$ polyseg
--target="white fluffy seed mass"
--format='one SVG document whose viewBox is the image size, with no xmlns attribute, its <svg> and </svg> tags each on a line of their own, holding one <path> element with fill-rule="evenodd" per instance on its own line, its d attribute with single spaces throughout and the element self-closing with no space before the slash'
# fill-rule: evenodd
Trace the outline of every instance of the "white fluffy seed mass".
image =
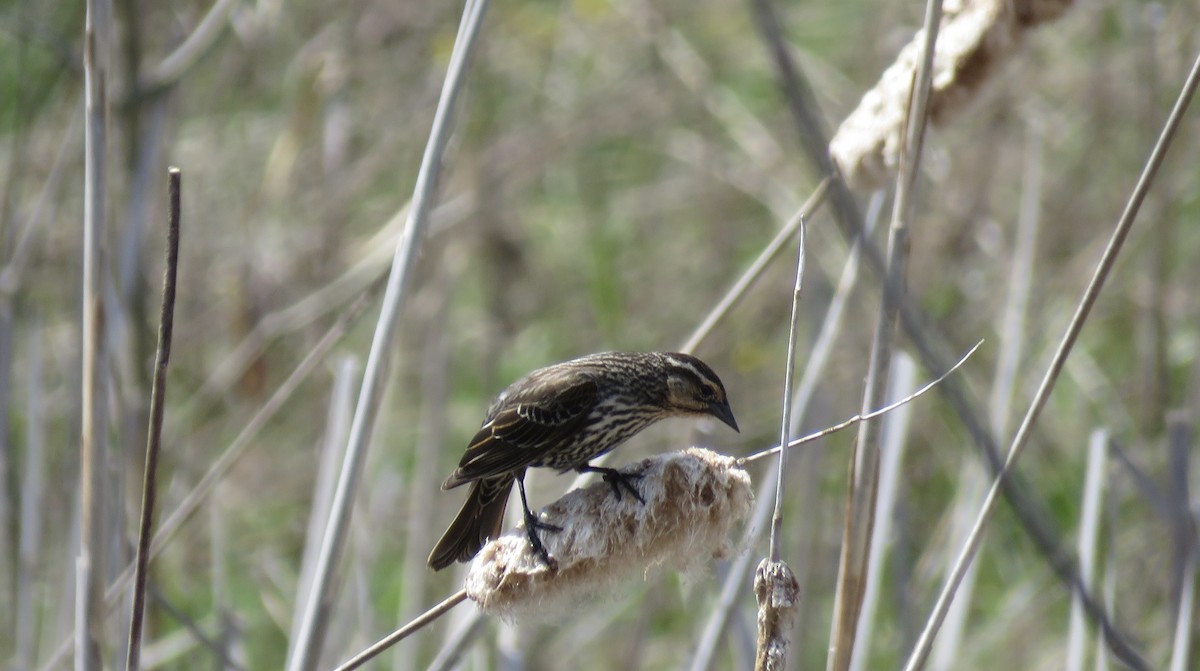
<svg viewBox="0 0 1200 671">
<path fill-rule="evenodd" d="M 753 497 L 748 474 L 732 458 L 698 448 L 656 456 L 620 469 L 624 473 L 641 477 L 633 482 L 645 501 L 644 505 L 626 492 L 618 500 L 608 483 L 601 482 L 573 491 L 541 510 L 540 521 L 561 527 L 562 531 L 540 531 L 540 537 L 557 565 L 557 571 L 550 570 L 531 552 L 524 528 L 519 528 L 485 545 L 471 566 L 464 585 L 468 595 L 484 612 L 509 618 L 567 612 L 611 591 L 617 583 L 643 573 L 651 566 L 664 565 L 687 571 L 697 570 L 713 558 L 725 557 L 733 550 L 729 538 L 731 528 L 747 516 Z"/>
<path fill-rule="evenodd" d="M 935 127 L 945 126 L 973 102 L 988 83 L 997 79 L 1000 69 L 1011 60 L 1035 26 L 1056 19 L 1068 9 L 1073 0 L 946 0 L 935 49 L 929 105 L 930 123 Z M 848 185 L 861 190 L 878 189 L 893 179 L 898 168 L 912 90 L 925 36 L 921 29 L 902 50 L 874 88 L 864 95 L 858 107 L 844 120 L 830 143 L 830 151 Z"/>
</svg>

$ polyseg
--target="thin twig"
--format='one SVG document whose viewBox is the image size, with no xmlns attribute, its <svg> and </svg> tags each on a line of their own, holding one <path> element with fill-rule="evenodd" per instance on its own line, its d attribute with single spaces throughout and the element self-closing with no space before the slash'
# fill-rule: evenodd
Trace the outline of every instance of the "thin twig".
<svg viewBox="0 0 1200 671">
<path fill-rule="evenodd" d="M 318 560 L 311 593 L 308 597 L 298 639 L 290 646 L 297 651 L 288 671 L 304 671 L 315 666 L 323 641 L 316 635 L 332 594 L 332 577 L 342 551 L 352 512 L 352 504 L 381 401 L 400 312 L 409 293 L 413 267 L 425 235 L 443 156 L 451 134 L 454 111 L 490 0 L 467 0 L 427 145 L 418 174 L 407 225 L 396 251 L 379 318 L 364 371 L 364 377 L 352 424 L 345 457 Z"/>
<path fill-rule="evenodd" d="M 758 608 L 758 634 L 756 642 L 755 671 L 784 670 L 791 645 L 791 637 L 800 591 L 799 583 L 790 567 L 780 559 L 780 546 L 785 490 L 787 450 L 780 450 L 776 469 L 774 510 L 769 538 L 769 555 L 757 566 L 754 583 L 754 591 Z M 780 439 L 781 444 L 786 443 L 791 433 L 793 380 L 799 324 L 799 313 L 806 257 L 806 228 L 802 218 L 800 224 L 794 287 L 791 304 L 791 313 L 785 362 L 785 374 Z"/>
<path fill-rule="evenodd" d="M 467 599 L 467 591 L 463 588 L 395 631 L 336 668 L 336 671 L 349 671 L 358 668 L 396 643 L 434 621 L 460 603 Z"/>
<path fill-rule="evenodd" d="M 937 386 L 966 362 L 983 343 L 982 339 L 962 356 L 963 357 L 944 373 L 909 396 L 877 409 L 869 412 L 855 415 L 840 423 L 831 426 L 809 435 L 789 441 L 785 447 L 791 449 L 827 436 L 859 423 L 879 417 L 899 407 L 915 400 Z M 781 450 L 780 446 L 775 446 L 768 449 L 737 459 L 738 466 L 749 463 L 774 454 Z"/>
<path fill-rule="evenodd" d="M 1162 486 L 1148 475 L 1143 468 L 1133 461 L 1132 457 L 1118 439 L 1110 438 L 1110 449 L 1116 463 L 1120 465 L 1123 472 L 1132 482 L 1134 489 L 1164 522 L 1170 524 L 1174 514 L 1168 493 L 1163 491 Z"/>
<path fill-rule="evenodd" d="M 794 289 L 792 299 L 788 344 L 785 362 L 785 378 L 783 396 L 783 407 L 780 438 L 780 444 L 786 443 L 791 435 L 792 391 L 797 341 L 799 326 L 799 310 L 802 291 L 806 252 L 805 245 L 805 234 L 806 228 L 802 220 L 800 227 Z M 783 519 L 783 513 L 787 450 L 780 450 L 778 459 L 775 504 L 769 541 L 769 558 L 771 562 L 780 562 L 779 541 Z"/>
<path fill-rule="evenodd" d="M 1200 82 L 1200 57 L 1197 57 L 1172 111 L 1157 141 L 1093 276 L 1088 285 L 1064 336 L 1013 441 L 1004 465 L 995 479 L 966 544 L 938 599 L 906 667 L 907 671 L 916 671 L 924 666 L 930 647 L 952 598 L 982 539 L 982 533 L 994 510 L 1003 481 L 1013 469 L 1027 442 L 1033 426 L 1045 405 L 1070 352 L 1115 263 L 1138 212 Z M 1135 660 L 1141 667 L 1145 668 L 1145 661 Z M 1136 654 L 1131 650 L 1124 650 L 1125 655 Z"/>
<path fill-rule="evenodd" d="M 140 523 L 135 562 L 133 608 L 129 633 L 129 646 L 126 667 L 127 671 L 135 671 L 139 668 L 144 614 L 146 584 L 156 499 L 156 475 L 160 450 L 166 392 L 166 376 L 169 364 L 172 339 L 179 249 L 180 224 L 181 172 L 172 166 L 169 170 L 169 211 L 167 252 L 158 340 L 150 405 L 150 421 L 148 430 Z"/>
<path fill-rule="evenodd" d="M 798 431 L 814 392 L 831 358 L 836 340 L 844 321 L 845 309 L 859 274 L 859 260 L 863 241 L 875 227 L 882 209 L 883 195 L 880 191 L 873 199 L 866 223 L 867 236 L 855 241 L 850 250 L 835 292 L 824 317 L 819 321 L 821 328 L 808 356 L 804 373 L 793 396 L 792 433 Z M 690 666 L 691 671 L 704 671 L 711 667 L 719 643 L 741 591 L 747 587 L 747 576 L 751 567 L 751 555 L 747 552 L 737 556 L 730 565 L 715 605 L 711 610 L 701 634 L 697 637 L 698 647 Z M 761 482 L 754 511 L 742 543 L 742 547 L 753 547 L 765 529 L 769 527 L 768 520 L 773 510 L 770 497 L 772 483 L 777 476 L 771 471 Z"/>
</svg>

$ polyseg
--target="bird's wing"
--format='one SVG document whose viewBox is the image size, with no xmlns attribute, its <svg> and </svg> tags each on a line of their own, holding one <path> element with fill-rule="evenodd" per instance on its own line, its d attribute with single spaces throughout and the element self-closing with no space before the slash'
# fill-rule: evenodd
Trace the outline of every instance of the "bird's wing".
<svg viewBox="0 0 1200 671">
<path fill-rule="evenodd" d="M 504 398 L 472 440 L 457 468 L 442 487 L 449 488 L 471 481 L 519 470 L 538 460 L 548 450 L 578 429 L 596 403 L 598 390 L 594 380 L 581 375 L 550 381 L 531 388 L 526 392 Z"/>
</svg>

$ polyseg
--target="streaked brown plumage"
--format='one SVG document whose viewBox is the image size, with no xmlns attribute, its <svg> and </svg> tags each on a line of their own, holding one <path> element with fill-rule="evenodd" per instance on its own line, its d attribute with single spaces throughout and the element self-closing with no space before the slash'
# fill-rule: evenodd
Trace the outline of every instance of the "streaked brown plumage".
<svg viewBox="0 0 1200 671">
<path fill-rule="evenodd" d="M 552 563 L 537 534 L 537 529 L 558 530 L 536 519 L 527 503 L 523 481 L 528 466 L 601 473 L 619 498 L 622 487 L 641 500 L 629 477 L 609 468 L 590 467 L 590 460 L 606 453 L 657 420 L 674 416 L 712 416 L 738 430 L 722 383 L 710 367 L 691 355 L 675 353 L 608 352 L 583 357 L 537 370 L 507 387 L 492 404 L 480 430 L 473 438 L 459 464 L 442 486 L 444 490 L 471 483 L 466 502 L 428 558 L 428 565 L 437 571 L 456 561 L 470 561 L 488 539 L 499 535 L 513 482 L 518 483 L 530 544 L 548 565 Z"/>
</svg>

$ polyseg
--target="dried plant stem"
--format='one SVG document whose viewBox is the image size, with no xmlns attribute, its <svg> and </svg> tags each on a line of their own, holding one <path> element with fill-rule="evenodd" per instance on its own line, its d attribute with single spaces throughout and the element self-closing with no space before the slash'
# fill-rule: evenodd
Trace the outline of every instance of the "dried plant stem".
<svg viewBox="0 0 1200 671">
<path fill-rule="evenodd" d="M 129 633 L 129 643 L 126 670 L 135 671 L 139 668 L 150 544 L 152 537 L 156 490 L 157 467 L 160 450 L 166 392 L 166 375 L 169 364 L 172 338 L 179 248 L 180 222 L 181 175 L 178 168 L 169 168 L 169 211 L 167 253 L 158 339 L 150 404 L 150 414 L 143 482 L 142 506 L 135 563 L 133 608 Z"/>
<path fill-rule="evenodd" d="M 872 342 L 863 406 L 864 412 L 880 405 L 884 397 L 895 340 L 895 328 L 905 290 L 910 226 L 915 198 L 914 191 L 926 121 L 934 51 L 941 15 L 941 0 L 929 0 L 926 6 L 922 52 L 912 91 L 907 124 L 907 135 L 897 182 L 897 190 L 888 244 L 888 260 L 884 277 L 880 314 Z M 827 671 L 846 671 L 850 665 L 868 568 L 880 462 L 878 428 L 873 422 L 863 422 L 851 459 L 851 473 L 830 643 L 831 654 L 827 661 Z"/>
<path fill-rule="evenodd" d="M 939 597 L 911 656 L 906 665 L 907 671 L 915 671 L 922 668 L 949 604 L 982 539 L 982 533 L 994 511 L 1003 482 L 1014 467 L 1027 442 L 1031 431 L 1053 388 L 1071 350 L 1113 266 L 1139 210 L 1200 81 L 1200 56 L 1194 63 L 1178 99 L 1157 141 L 1093 276 L 1088 285 L 1064 336 L 1013 441 L 1003 467 L 995 479 L 969 537 Z M 1145 662 L 1141 660 L 1126 660 L 1144 668 Z M 1124 650 L 1126 656 L 1136 654 L 1131 650 Z"/>
<path fill-rule="evenodd" d="M 749 475 L 730 457 L 699 448 L 661 454 L 621 467 L 621 472 L 638 480 L 641 500 L 613 497 L 609 484 L 601 482 L 573 490 L 540 511 L 563 530 L 543 539 L 547 551 L 558 560 L 558 570 L 548 570 L 538 554 L 531 549 L 523 529 L 514 530 L 487 543 L 471 565 L 465 583 L 469 597 L 486 613 L 512 617 L 566 613 L 609 593 L 628 579 L 643 576 L 648 566 L 662 565 L 686 571 L 715 557 L 728 556 L 732 551 L 729 532 L 748 515 L 752 499 Z"/>
<path fill-rule="evenodd" d="M 397 247 L 383 300 L 383 304 L 364 371 L 364 377 L 350 432 L 344 464 L 340 475 L 317 563 L 312 590 L 308 598 L 297 640 L 292 641 L 292 648 L 297 651 L 288 667 L 289 671 L 303 671 L 314 667 L 321 648 L 320 620 L 327 616 L 332 592 L 332 577 L 342 551 L 352 512 L 352 504 L 382 396 L 395 334 L 402 306 L 408 294 L 414 264 L 428 225 L 431 206 L 434 199 L 442 159 L 451 134 L 453 115 L 459 93 L 462 89 L 470 57 L 477 43 L 483 17 L 491 0 L 468 0 L 464 8 L 463 17 L 414 190 L 413 200 L 404 234 Z"/>
<path fill-rule="evenodd" d="M 76 616 L 76 671 L 92 671 L 102 668 L 100 647 L 103 640 L 103 590 L 106 504 L 104 486 L 107 468 L 106 409 L 107 358 L 105 354 L 103 290 L 104 258 L 102 249 L 106 226 L 107 191 L 106 148 L 107 101 L 106 97 L 107 45 L 111 5 L 107 0 L 88 0 L 86 5 L 84 60 L 85 88 L 85 164 L 82 347 L 82 409 L 80 471 L 81 536 L 77 567 Z"/>
<path fill-rule="evenodd" d="M 785 376 L 780 441 L 781 445 L 787 443 L 791 434 L 792 396 L 796 343 L 798 336 L 799 312 L 805 264 L 805 226 L 802 219 L 800 227 L 794 288 L 792 298 L 788 343 L 785 361 Z M 787 450 L 780 450 L 778 456 L 775 503 L 769 540 L 769 558 L 772 565 L 780 562 L 779 538 L 781 534 L 783 518 Z"/>
<path fill-rule="evenodd" d="M 388 648 L 431 623 L 450 610 L 467 599 L 467 593 L 465 589 L 461 589 L 410 622 L 387 636 L 336 668 L 335 671 L 350 671 L 358 668 L 380 654 Z"/>
<path fill-rule="evenodd" d="M 769 555 L 759 565 L 756 571 L 754 586 L 758 609 L 758 636 L 756 646 L 755 671 L 782 670 L 786 668 L 791 632 L 800 595 L 799 584 L 789 566 L 780 559 L 780 542 L 785 492 L 787 450 L 780 450 L 776 467 L 775 500 L 769 539 Z M 800 305 L 806 256 L 806 229 L 801 216 L 797 252 L 797 266 L 791 304 L 791 312 L 786 357 L 780 444 L 786 443 L 791 434 L 792 422 L 792 395 Z M 829 180 L 824 180 L 821 187 L 822 193 Z"/>
<path fill-rule="evenodd" d="M 790 646 L 790 638 L 800 597 L 800 586 L 793 573 L 786 563 L 764 559 L 758 566 L 755 573 L 754 590 L 759 607 L 757 620 L 758 632 L 754 667 L 755 671 L 784 671 L 787 667 L 787 656 Z"/>
<path fill-rule="evenodd" d="M 904 398 L 872 411 L 855 415 L 837 424 L 833 425 L 814 433 L 787 442 L 786 448 L 791 449 L 822 438 L 864 421 L 871 420 L 882 416 L 901 406 L 910 403 L 940 384 L 965 363 L 984 342 L 980 341 L 943 374 L 908 396 Z M 773 447 L 736 459 L 739 465 L 749 463 L 774 454 L 781 450 L 780 446 Z"/>
<path fill-rule="evenodd" d="M 911 412 L 911 407 L 906 404 L 884 418 L 883 437 L 884 443 L 877 506 L 877 520 L 872 532 L 868 574 L 850 671 L 860 671 L 869 668 L 868 661 L 871 646 L 875 615 L 880 599 L 884 559 L 890 540 L 896 536 L 893 531 L 894 511 L 899 494 L 901 474 Z M 912 358 L 902 352 L 897 356 L 889 382 L 889 399 L 914 389 L 916 377 L 916 365 Z"/>
<path fill-rule="evenodd" d="M 1097 429 L 1092 432 L 1088 446 L 1088 456 L 1083 491 L 1080 526 L 1077 541 L 1080 564 L 1079 568 L 1081 580 L 1090 587 L 1093 583 L 1095 560 L 1100 527 L 1100 517 L 1102 509 L 1105 475 L 1108 465 L 1107 448 L 1109 440 L 1108 431 L 1104 429 Z M 1069 618 L 1069 628 L 1066 663 L 1063 668 L 1067 671 L 1083 671 L 1086 654 L 1086 623 L 1081 600 L 1076 596 L 1072 600 Z"/>
<path fill-rule="evenodd" d="M 824 318 L 820 320 L 821 329 L 806 361 L 805 371 L 793 396 L 792 433 L 798 431 L 817 384 L 831 358 L 835 341 L 844 321 L 845 307 L 859 274 L 859 261 L 862 239 L 855 241 L 851 248 L 836 289 Z M 738 596 L 745 587 L 746 577 L 751 567 L 751 554 L 743 553 L 731 562 L 715 604 L 698 639 L 698 647 L 690 666 L 691 671 L 704 671 L 710 667 Z M 770 497 L 772 483 L 776 476 L 773 469 L 761 482 L 752 518 L 748 524 L 742 546 L 751 548 L 760 537 L 773 510 Z M 882 209 L 882 193 L 877 193 L 867 218 L 866 230 L 873 230 Z"/>
<path fill-rule="evenodd" d="M 965 110 L 1017 51 L 1032 30 L 1040 24 L 1056 19 L 1072 4 L 1072 0 L 970 0 L 951 3 L 939 29 L 943 36 L 931 61 L 934 89 L 931 94 L 931 124 L 943 127 Z M 829 151 L 846 181 L 859 188 L 876 189 L 889 181 L 903 161 L 905 115 L 913 71 L 917 69 L 921 36 L 919 32 L 882 75 L 875 87 L 864 95 L 858 107 L 845 118 L 829 145 Z"/>
</svg>

